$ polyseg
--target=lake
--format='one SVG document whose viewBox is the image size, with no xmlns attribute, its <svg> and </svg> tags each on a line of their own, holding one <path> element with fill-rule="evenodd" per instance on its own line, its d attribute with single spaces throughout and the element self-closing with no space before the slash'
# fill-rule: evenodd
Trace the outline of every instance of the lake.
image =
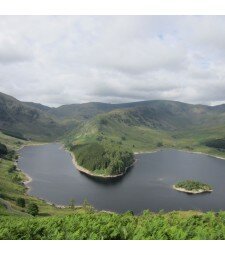
<svg viewBox="0 0 225 255">
<path fill-rule="evenodd" d="M 118 179 L 105 180 L 92 178 L 77 171 L 72 162 L 72 158 L 69 152 L 65 151 L 60 144 L 55 143 L 45 145 L 24 147 L 19 151 L 20 157 L 18 161 L 18 167 L 33 179 L 28 185 L 30 188 L 28 193 L 56 204 L 64 205 L 68 205 L 70 200 L 74 198 L 77 205 L 82 204 L 85 199 L 97 209 L 114 211 L 119 213 L 131 210 L 136 214 L 141 213 L 145 208 L 156 212 L 162 209 L 166 211 L 177 210 L 200 210 L 205 211 L 212 210 L 217 211 L 221 209 L 225 210 L 225 160 L 215 158 L 210 156 L 184 152 L 173 150 L 165 150 L 153 153 L 149 153 L 136 155 L 137 162 L 124 176 Z M 177 182 L 186 179 L 193 179 L 210 184 L 213 188 L 213 192 L 195 195 L 186 194 L 172 189 L 171 186 Z"/>
</svg>

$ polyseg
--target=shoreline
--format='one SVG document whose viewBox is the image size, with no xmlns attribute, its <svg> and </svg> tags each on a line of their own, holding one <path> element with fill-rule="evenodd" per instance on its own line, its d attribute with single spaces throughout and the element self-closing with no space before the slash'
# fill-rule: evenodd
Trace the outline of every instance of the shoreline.
<svg viewBox="0 0 225 255">
<path fill-rule="evenodd" d="M 159 150 L 147 151 L 138 151 L 134 152 L 133 151 L 134 155 L 143 154 L 148 154 L 155 153 L 161 151 L 161 149 L 157 149 Z"/>
<path fill-rule="evenodd" d="M 194 154 L 198 154 L 212 157 L 223 160 L 225 160 L 225 157 L 222 157 L 206 153 L 198 151 L 192 151 L 184 149 L 168 148 L 162 148 L 164 149 L 160 149 L 152 151 L 138 151 L 133 153 L 136 155 L 143 154 L 147 154 L 154 153 L 165 150 L 176 150 L 181 152 L 185 152 Z"/>
<path fill-rule="evenodd" d="M 41 143 L 37 142 L 32 142 L 34 143 L 29 143 L 21 145 L 20 148 L 17 149 L 17 152 L 25 147 L 32 146 L 39 146 L 43 145 L 50 144 L 49 142 L 39 142 Z"/>
<path fill-rule="evenodd" d="M 137 161 L 136 157 L 134 161 L 134 162 L 129 166 L 125 169 L 124 173 L 123 173 L 116 175 L 108 175 L 106 176 L 98 174 L 94 174 L 87 169 L 86 169 L 78 164 L 76 160 L 75 156 L 73 152 L 68 150 L 63 144 L 59 142 L 54 142 L 62 145 L 62 148 L 70 154 L 72 158 L 72 162 L 76 169 L 76 170 L 89 176 L 98 178 L 107 179 L 113 179 L 118 178 L 124 176 L 127 172 L 127 170 L 133 166 Z M 17 169 L 23 173 L 26 178 L 27 179 L 22 181 L 22 183 L 26 186 L 27 190 L 26 193 L 30 196 L 29 192 L 31 189 L 31 187 L 27 185 L 33 181 L 33 179 L 28 174 L 18 167 L 18 160 L 13 161 L 17 167 Z M 172 149 L 183 152 L 191 153 L 196 154 L 200 154 L 220 159 L 225 160 L 225 158 L 201 152 L 198 152 L 185 150 L 173 148 L 164 148 L 165 150 Z M 192 194 L 198 194 L 203 193 L 212 192 L 212 190 L 208 191 L 204 191 L 196 192 L 188 191 L 184 189 L 182 190 L 179 188 L 175 188 L 173 184 L 173 189 L 182 192 Z M 24 144 L 19 148 L 18 147 L 17 152 L 23 148 L 25 147 L 32 146 L 37 146 L 49 144 L 48 142 L 44 143 L 39 143 L 34 142 L 36 143 Z M 160 149 L 151 151 L 138 151 L 134 152 L 133 151 L 134 155 L 155 153 L 163 150 L 161 147 Z M 69 206 L 54 204 L 53 202 L 40 198 L 37 197 L 38 199 L 43 200 L 49 205 L 53 205 L 58 208 L 65 208 Z"/>
<path fill-rule="evenodd" d="M 14 162 L 18 170 L 22 172 L 26 179 L 26 180 L 21 181 L 26 188 L 26 190 L 25 194 L 32 197 L 32 195 L 29 194 L 29 191 L 31 191 L 31 187 L 27 185 L 33 181 L 32 177 L 30 176 L 23 170 L 18 167 L 18 160 L 17 160 Z M 46 199 L 41 198 L 37 196 L 34 196 L 36 198 L 43 201 L 47 204 L 51 206 L 54 206 L 60 209 L 66 208 L 69 207 L 65 205 L 55 204 L 52 202 Z M 32 143 L 34 144 L 29 144 L 23 145 L 16 151 L 19 152 L 19 150 L 27 146 L 31 146 L 44 145 L 49 143 Z M 78 206 L 76 207 L 81 207 L 79 206 Z M 19 154 L 19 156 L 18 159 L 20 156 Z"/>
<path fill-rule="evenodd" d="M 23 185 L 25 186 L 27 190 L 26 192 L 28 195 L 28 191 L 32 190 L 31 189 L 31 187 L 27 185 L 33 181 L 32 177 L 31 177 L 23 170 L 18 167 L 18 161 L 16 161 L 14 162 L 18 171 L 23 172 L 21 173 L 25 176 L 25 180 L 22 180 Z"/>
<path fill-rule="evenodd" d="M 26 173 L 25 172 L 18 168 L 21 172 L 23 172 L 23 173 L 27 179 L 28 180 L 23 181 L 23 184 L 26 185 L 29 190 L 32 188 L 28 186 L 27 185 L 33 181 L 32 177 L 31 177 Z"/>
<path fill-rule="evenodd" d="M 131 165 L 127 167 L 126 168 L 124 172 L 116 175 L 109 175 L 95 174 L 90 171 L 87 169 L 79 165 L 77 161 L 76 160 L 74 153 L 67 149 L 63 144 L 59 142 L 56 142 L 54 143 L 58 143 L 62 145 L 61 147 L 70 154 L 72 158 L 72 162 L 76 169 L 80 172 L 92 177 L 100 178 L 105 179 L 113 179 L 121 177 L 125 175 L 128 169 L 132 167 L 137 161 L 136 157 L 134 161 Z M 169 148 L 164 148 L 164 149 L 160 148 L 161 149 L 150 151 L 138 151 L 134 152 L 133 151 L 134 155 L 145 154 L 149 154 L 159 152 L 159 151 L 173 149 L 178 151 L 190 153 L 195 154 L 205 155 L 208 156 L 223 160 L 225 160 L 225 158 L 201 152 L 195 151 L 191 151 L 183 149 Z M 29 191 L 30 187 L 28 186 L 27 185 L 32 182 L 32 178 L 26 173 L 22 170 L 18 168 L 18 161 L 15 161 L 15 163 L 18 169 L 22 172 L 23 172 L 27 179 L 28 180 L 23 181 L 23 182 L 27 187 Z M 35 143 L 24 144 L 16 151 L 19 152 L 22 148 L 26 147 L 31 146 L 39 146 L 49 144 L 49 142 L 45 142 L 39 143 L 33 142 Z"/>
<path fill-rule="evenodd" d="M 18 159 L 15 160 L 14 163 L 15 164 L 17 169 L 25 175 L 26 180 L 23 180 L 22 183 L 26 186 L 27 190 L 27 195 L 29 190 L 30 192 L 31 188 L 31 187 L 27 185 L 33 181 L 32 177 L 31 177 L 23 170 L 18 167 L 18 161 L 21 156 L 19 155 L 19 151 L 25 147 L 32 146 L 36 146 L 48 144 L 49 143 L 39 143 L 34 142 L 29 144 L 24 144 L 22 145 L 16 150 L 18 154 Z"/>
<path fill-rule="evenodd" d="M 225 160 L 225 157 L 222 157 L 210 154 L 202 152 L 194 151 L 178 150 L 180 151 L 189 152 L 190 153 L 204 155 L 212 157 L 223 160 Z"/>
<path fill-rule="evenodd" d="M 75 167 L 78 171 L 87 175 L 90 176 L 98 178 L 108 179 L 112 179 L 121 177 L 126 174 L 127 170 L 133 166 L 137 161 L 137 159 L 135 159 L 133 163 L 130 166 L 126 167 L 124 172 L 116 175 L 109 175 L 95 174 L 90 171 L 87 169 L 79 165 L 77 161 L 76 160 L 74 153 L 71 151 L 70 151 L 64 147 L 65 150 L 69 152 L 72 158 L 72 161 Z"/>
<path fill-rule="evenodd" d="M 179 188 L 174 185 L 172 186 L 174 190 L 178 190 L 177 191 L 191 194 L 195 194 L 208 193 L 212 192 L 214 190 L 205 190 L 199 189 L 201 190 L 196 190 L 190 191 L 192 190 L 187 190 L 184 188 Z"/>
<path fill-rule="evenodd" d="M 125 173 L 126 175 L 127 170 L 131 167 L 136 163 L 137 159 L 128 167 L 126 168 L 125 172 L 114 176 L 110 176 L 96 175 L 92 174 L 90 171 L 78 165 L 77 161 L 76 161 L 74 153 L 65 148 L 64 144 L 57 142 L 58 144 L 62 145 L 61 148 L 62 148 L 70 154 L 72 158 L 72 162 L 76 169 L 81 172 L 94 177 L 103 178 L 109 179 L 116 178 L 123 176 Z M 20 156 L 19 154 L 18 156 L 18 159 L 14 161 L 14 163 L 19 171 L 24 175 L 26 179 L 22 181 L 23 185 L 26 187 L 26 191 L 25 193 L 29 196 L 33 196 L 29 194 L 29 192 L 31 189 L 31 187 L 27 185 L 33 181 L 33 180 L 26 172 L 18 167 L 18 160 Z M 55 207 L 61 209 L 69 208 L 69 206 L 67 205 L 56 204 L 46 199 L 35 196 L 38 199 L 43 201 L 47 204 Z M 32 146 L 36 146 L 50 144 L 48 143 L 31 143 L 29 144 L 24 144 L 19 148 L 17 150 L 18 155 L 19 153 L 19 149 L 20 150 L 25 147 Z M 111 213 L 112 214 L 116 213 L 117 212 L 106 210 L 100 210 L 99 212 Z M 82 205 L 79 205 L 75 206 L 75 209 L 78 209 L 83 207 Z M 87 172 L 82 171 L 85 169 L 86 171 Z"/>
<path fill-rule="evenodd" d="M 18 159 L 15 160 L 14 163 L 15 164 L 17 169 L 18 169 L 18 171 L 22 172 L 26 179 L 22 181 L 23 184 L 26 188 L 26 194 L 30 196 L 28 192 L 32 189 L 31 188 L 28 184 L 32 182 L 33 180 L 31 176 L 30 176 L 23 170 L 18 167 L 18 161 L 21 156 L 20 157 L 19 151 L 25 147 L 32 146 L 39 146 L 48 144 L 50 143 L 41 142 L 43 143 L 39 142 L 32 142 L 30 143 L 24 144 L 22 145 L 16 150 L 18 154 Z M 45 200 L 46 204 L 47 203 L 49 202 Z M 40 197 L 39 199 L 41 199 Z"/>
</svg>

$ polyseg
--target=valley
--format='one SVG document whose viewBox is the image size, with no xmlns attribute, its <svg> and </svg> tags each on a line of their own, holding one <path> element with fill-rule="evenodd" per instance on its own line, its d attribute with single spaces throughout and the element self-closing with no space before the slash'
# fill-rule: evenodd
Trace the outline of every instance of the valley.
<svg viewBox="0 0 225 255">
<path fill-rule="evenodd" d="M 77 190 L 72 192 L 68 191 L 66 202 L 54 201 L 46 197 L 40 199 L 36 193 L 31 194 L 24 184 L 27 176 L 13 165 L 17 162 L 17 150 L 26 145 L 60 142 L 68 150 L 75 155 L 78 165 L 90 171 L 91 175 L 104 177 L 122 175 L 123 182 L 129 184 L 131 176 L 138 172 L 139 163 L 135 163 L 132 169 L 125 174 L 128 167 L 134 163 L 135 157 L 143 157 L 135 154 L 139 152 L 150 152 L 157 151 L 162 154 L 168 150 L 179 150 L 207 154 L 218 157 L 225 158 L 224 144 L 225 132 L 225 105 L 217 106 L 192 105 L 178 102 L 157 100 L 122 104 L 109 104 L 95 103 L 77 104 L 53 108 L 34 103 L 21 102 L 10 96 L 0 93 L 0 143 L 7 146 L 8 152 L 7 156 L 1 156 L 0 167 L 0 213 L 3 220 L 0 224 L 0 233 L 7 232 L 15 239 L 19 236 L 12 234 L 12 225 L 8 224 L 8 218 L 15 226 L 19 221 L 26 226 L 30 220 L 34 224 L 42 224 L 45 218 L 54 224 L 61 221 L 66 216 L 69 222 L 75 223 L 75 217 L 80 218 L 83 224 L 91 219 L 90 231 L 94 234 L 94 226 L 97 217 L 110 224 L 112 218 L 123 225 L 122 221 L 131 221 L 132 228 L 143 232 L 148 220 L 152 224 L 164 223 L 165 231 L 168 227 L 168 218 L 181 222 L 192 221 L 198 224 L 199 229 L 209 227 L 207 238 L 217 238 L 215 228 L 200 224 L 200 220 L 209 217 L 213 221 L 220 218 L 222 224 L 223 213 L 202 213 L 213 208 L 208 201 L 199 196 L 195 209 L 188 206 L 189 197 L 185 206 L 172 207 L 167 210 L 165 201 L 154 207 L 152 203 L 148 204 L 143 199 L 143 205 L 139 205 L 140 197 L 134 204 L 138 205 L 132 211 L 140 213 L 144 210 L 153 208 L 154 213 L 145 212 L 139 216 L 133 216 L 133 213 L 125 213 L 131 206 L 123 201 L 130 201 L 126 196 L 120 196 L 125 191 L 118 189 L 117 195 L 122 201 L 119 206 L 113 203 L 111 208 L 100 204 L 107 199 L 103 197 L 99 204 L 89 196 L 88 203 L 83 193 Z M 114 238 L 136 238 L 140 239 L 159 238 L 165 239 L 180 238 L 202 238 L 201 233 L 196 230 L 193 224 L 192 231 L 196 231 L 191 234 L 184 229 L 180 230 L 180 235 L 170 234 L 161 237 L 158 231 L 155 236 L 141 233 L 134 235 L 115 234 Z M 35 220 L 27 212 L 27 206 L 34 202 L 39 208 L 38 216 Z M 82 175 L 82 180 L 88 180 L 81 188 L 87 190 L 96 182 Z M 47 237 L 56 239 L 65 238 L 65 233 L 59 231 L 59 235 L 52 237 L 45 230 Z M 27 226 L 18 235 L 25 239 L 29 237 Z M 96 189 L 96 194 L 92 191 L 94 197 L 108 193 L 100 189 Z M 110 185 L 102 179 L 102 188 L 110 191 Z M 25 200 L 26 206 L 22 207 L 16 202 L 21 198 Z M 113 239 L 113 233 L 104 233 L 103 238 Z M 222 209 L 220 199 L 217 207 L 213 201 L 215 211 Z M 41 239 L 40 234 L 32 234 L 34 239 Z M 168 212 L 158 213 L 163 206 Z M 220 197 L 219 193 L 215 192 L 209 195 Z M 75 192 L 81 195 L 76 197 L 69 195 Z M 173 183 L 171 179 L 166 185 L 170 187 Z M 133 221 L 143 224 L 143 228 L 137 225 Z M 67 238 L 78 238 L 75 234 Z M 122 213 L 103 212 L 108 210 Z M 142 198 L 146 190 L 139 194 Z M 77 200 L 75 205 L 69 200 Z M 120 210 L 120 205 L 124 204 L 124 209 Z M 122 231 L 118 226 L 114 231 Z M 198 203 L 203 203 L 201 207 L 197 206 Z M 130 187 L 130 195 L 134 191 Z M 189 170 L 190 175 L 195 173 Z M 64 204 L 59 207 L 55 204 Z M 95 234 L 96 239 L 101 237 Z M 117 201 L 113 197 L 111 201 Z M 86 235 L 86 238 L 95 238 L 91 237 Z M 163 179 L 158 175 L 159 180 Z M 55 175 L 50 173 L 50 177 Z M 31 191 L 35 191 L 34 186 Z"/>
</svg>

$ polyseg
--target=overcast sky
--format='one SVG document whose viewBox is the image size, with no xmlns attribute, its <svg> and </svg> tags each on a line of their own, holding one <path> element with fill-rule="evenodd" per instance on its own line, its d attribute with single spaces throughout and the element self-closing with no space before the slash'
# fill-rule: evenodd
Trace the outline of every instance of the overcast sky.
<svg viewBox="0 0 225 255">
<path fill-rule="evenodd" d="M 114 103 L 158 99 L 174 100 L 192 103 L 200 103 L 212 105 L 225 103 L 225 16 L 10 16 L 0 16 L 0 91 L 12 95 L 20 100 L 37 102 L 52 106 L 74 103 L 80 103 L 94 101 Z"/>
</svg>

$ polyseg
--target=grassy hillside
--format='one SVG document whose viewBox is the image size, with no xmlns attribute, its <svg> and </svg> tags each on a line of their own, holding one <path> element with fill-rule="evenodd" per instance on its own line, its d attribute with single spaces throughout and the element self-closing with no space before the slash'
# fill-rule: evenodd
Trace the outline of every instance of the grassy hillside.
<svg viewBox="0 0 225 255">
<path fill-rule="evenodd" d="M 70 109 L 70 112 L 64 111 L 69 115 L 73 113 L 75 115 L 72 117 L 76 118 L 78 111 L 81 116 L 89 114 L 89 116 L 85 119 L 90 119 L 100 114 L 106 113 L 110 113 L 111 116 L 116 115 L 118 118 L 118 113 L 123 113 L 123 120 L 128 122 L 132 121 L 131 124 L 135 123 L 139 125 L 143 125 L 155 128 L 168 129 L 174 130 L 181 129 L 189 127 L 196 125 L 200 125 L 209 126 L 217 124 L 225 124 L 225 111 L 223 105 L 214 107 L 207 106 L 201 105 L 193 105 L 179 102 L 163 100 L 154 100 L 150 101 L 137 102 L 126 104 L 111 104 L 91 103 L 76 105 L 62 106 L 53 110 L 57 111 L 56 112 L 60 110 L 60 108 L 66 109 Z"/>
<path fill-rule="evenodd" d="M 27 105 L 21 102 L 10 96 L 0 93 L 0 130 L 4 130 L 20 134 L 27 138 L 31 139 L 40 140 L 51 140 L 55 139 L 64 133 L 63 126 L 62 126 L 50 116 L 42 111 Z"/>
<path fill-rule="evenodd" d="M 97 103 L 94 102 L 92 103 L 77 104 L 65 105 L 56 108 L 52 108 L 47 112 L 50 114 L 61 120 L 70 119 L 74 119 L 82 121 L 84 121 L 92 118 L 98 114 L 106 112 L 113 110 L 116 106 L 111 104 Z"/>
<path fill-rule="evenodd" d="M 24 102 L 22 103 L 30 107 L 35 108 L 42 111 L 47 112 L 51 110 L 51 107 L 46 106 L 38 103 L 28 102 Z"/>
<path fill-rule="evenodd" d="M 127 149 L 130 149 L 134 151 L 141 150 L 151 150 L 163 144 L 167 146 L 173 146 L 173 140 L 170 134 L 164 130 L 156 129 L 148 127 L 134 123 L 132 125 L 132 119 L 129 123 L 127 118 L 124 122 L 123 117 L 124 117 L 122 113 L 118 113 L 115 118 L 115 113 L 107 113 L 109 114 L 98 115 L 93 119 L 87 122 L 82 124 L 78 129 L 74 130 L 65 136 L 65 143 L 71 143 L 75 142 L 79 144 L 100 141 L 105 141 L 114 142 Z"/>
<path fill-rule="evenodd" d="M 27 195 L 26 191 L 26 187 L 23 182 L 27 180 L 27 177 L 19 170 L 15 166 L 15 157 L 9 159 L 8 155 L 0 159 L 0 215 L 20 215 L 29 216 L 26 212 L 28 203 L 35 203 L 38 205 L 40 213 L 39 214 L 40 216 L 59 215 L 64 215 L 73 214 L 75 210 L 83 210 L 79 208 L 72 209 L 70 208 L 63 208 L 65 209 L 58 208 L 53 205 L 48 204 L 44 201 L 35 197 Z M 4 135 L 0 132 L 0 143 L 5 144 L 9 151 L 18 149 L 22 146 L 30 143 L 31 142 Z M 17 205 L 17 198 L 24 198 L 26 202 L 26 206 L 27 207 L 23 208 Z"/>
<path fill-rule="evenodd" d="M 77 210 L 83 210 L 79 208 L 72 209 L 70 208 L 57 208 L 56 206 L 48 204 L 44 201 L 35 197 L 27 195 L 25 185 L 22 183 L 27 179 L 25 175 L 19 170 L 14 170 L 14 164 L 12 161 L 1 159 L 0 162 L 0 215 L 22 215 L 27 217 L 31 217 L 26 213 L 28 204 L 33 203 L 37 204 L 39 208 L 39 216 L 63 215 L 73 214 Z M 26 206 L 27 207 L 23 208 L 17 205 L 17 198 L 24 198 L 26 202 Z M 6 204 L 9 204 L 9 208 L 7 208 Z"/>
<path fill-rule="evenodd" d="M 149 109 L 149 104 L 145 107 L 114 110 L 110 112 L 98 115 L 92 119 L 80 125 L 80 127 L 67 134 L 65 141 L 73 143 L 85 143 L 99 141 L 113 141 L 120 144 L 122 147 L 130 149 L 134 151 L 149 151 L 164 148 L 174 148 L 186 150 L 202 152 L 224 157 L 225 153 L 217 148 L 207 145 L 206 141 L 213 139 L 224 139 L 225 135 L 225 127 L 224 129 L 225 116 L 224 112 L 220 109 L 218 114 L 218 107 L 196 106 L 180 103 L 167 101 L 163 102 L 154 100 Z"/>
<path fill-rule="evenodd" d="M 153 150 L 159 147 L 173 147 L 185 149 L 200 149 L 204 151 L 214 151 L 206 146 L 205 141 L 210 138 L 224 139 L 225 111 L 225 106 L 223 105 L 213 107 L 201 105 L 194 105 L 172 101 L 160 100 L 137 102 L 122 104 L 90 103 L 66 105 L 55 108 L 48 107 L 43 105 L 30 102 L 28 103 L 23 103 L 11 97 L 1 93 L 0 96 L 0 129 L 24 136 L 30 138 L 38 140 L 54 140 L 59 139 L 63 135 L 66 141 L 70 143 L 78 142 L 80 143 L 95 142 L 102 138 L 115 141 L 122 144 L 125 147 L 135 151 L 142 150 Z"/>
<path fill-rule="evenodd" d="M 10 136 L 3 134 L 5 133 L 0 132 L 0 142 L 7 145 L 8 148 L 14 150 L 19 149 L 21 146 L 30 143 L 27 141 L 23 140 Z"/>
</svg>

